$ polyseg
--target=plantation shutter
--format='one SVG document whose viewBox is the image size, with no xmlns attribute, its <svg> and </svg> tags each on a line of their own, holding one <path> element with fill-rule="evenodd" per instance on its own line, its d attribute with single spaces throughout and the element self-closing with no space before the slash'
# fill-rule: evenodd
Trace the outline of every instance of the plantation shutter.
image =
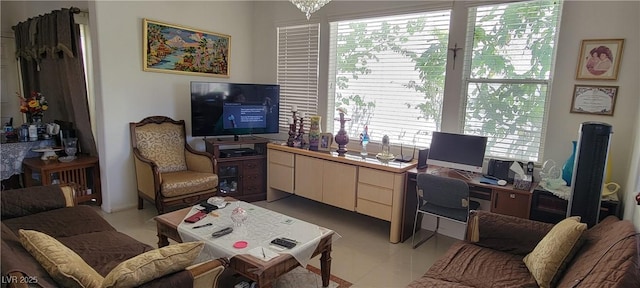
<svg viewBox="0 0 640 288">
<path fill-rule="evenodd" d="M 291 110 L 295 104 L 298 112 L 303 112 L 308 116 L 317 114 L 318 104 L 318 68 L 319 34 L 319 24 L 309 24 L 305 25 L 282 27 L 278 27 L 277 76 L 277 81 L 280 86 L 280 110 L 279 123 L 281 131 L 288 131 L 288 121 L 292 116 Z"/>
<path fill-rule="evenodd" d="M 548 105 L 547 101 L 550 90 L 561 8 L 560 1 L 529 1 L 523 2 L 473 7 L 469 11 L 466 46 L 464 91 L 466 100 L 464 112 L 464 134 L 488 136 L 486 156 L 490 157 L 539 162 L 542 158 Z"/>
</svg>

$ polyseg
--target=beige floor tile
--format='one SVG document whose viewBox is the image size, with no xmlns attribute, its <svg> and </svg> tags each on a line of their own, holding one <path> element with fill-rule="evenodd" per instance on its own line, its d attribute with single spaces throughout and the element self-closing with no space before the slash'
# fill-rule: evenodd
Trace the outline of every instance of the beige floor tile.
<svg viewBox="0 0 640 288">
<path fill-rule="evenodd" d="M 341 238 L 334 242 L 332 254 L 332 274 L 353 283 L 355 288 L 362 287 L 382 287 L 386 288 L 405 287 L 408 283 L 424 274 L 437 258 L 441 256 L 450 246 L 458 240 L 439 234 L 416 249 L 411 249 L 411 238 L 403 243 L 393 244 L 389 242 L 389 232 L 390 226 L 388 222 L 334 207 L 296 196 L 292 196 L 276 201 L 270 202 L 262 201 L 252 203 L 308 222 L 332 229 L 340 234 Z M 145 202 L 145 208 L 141 210 L 133 209 L 111 213 L 105 213 L 95 208 L 110 224 L 120 231 L 153 247 L 157 247 L 156 224 L 153 218 L 158 213 L 151 204 Z M 309 262 L 312 266 L 320 267 L 319 256 Z"/>
</svg>

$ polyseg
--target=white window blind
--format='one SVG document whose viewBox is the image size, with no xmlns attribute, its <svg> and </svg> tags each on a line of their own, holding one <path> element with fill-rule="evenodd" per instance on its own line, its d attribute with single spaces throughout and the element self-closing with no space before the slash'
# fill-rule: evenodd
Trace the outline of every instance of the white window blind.
<svg viewBox="0 0 640 288">
<path fill-rule="evenodd" d="M 277 81 L 280 86 L 280 106 L 279 125 L 281 131 L 288 131 L 288 121 L 292 116 L 291 111 L 293 106 L 296 105 L 298 112 L 303 112 L 308 116 L 317 114 L 318 100 L 318 62 L 319 40 L 319 24 L 311 24 L 307 25 L 278 27 L 277 76 Z"/>
<path fill-rule="evenodd" d="M 421 146 L 430 146 L 430 132 L 439 129 L 445 75 L 450 16 L 450 9 L 423 13 L 334 22 L 330 23 L 329 94 L 328 109 L 330 116 L 339 106 L 347 109 L 349 119 L 345 126 L 350 138 L 357 140 L 366 124 L 372 141 L 381 142 L 383 135 L 389 135 L 392 144 L 405 144 Z M 332 131 L 335 135 L 340 127 L 336 122 Z"/>
<path fill-rule="evenodd" d="M 466 46 L 464 91 L 466 100 L 464 112 L 464 134 L 488 136 L 486 156 L 538 162 L 542 157 L 546 120 L 547 100 L 551 83 L 561 5 L 560 1 L 528 1 L 523 2 L 474 7 L 469 9 L 469 14 Z"/>
</svg>

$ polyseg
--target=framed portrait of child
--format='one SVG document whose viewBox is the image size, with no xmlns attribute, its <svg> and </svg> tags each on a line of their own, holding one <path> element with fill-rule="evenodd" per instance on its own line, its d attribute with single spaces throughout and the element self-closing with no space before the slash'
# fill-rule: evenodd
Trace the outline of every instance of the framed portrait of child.
<svg viewBox="0 0 640 288">
<path fill-rule="evenodd" d="M 320 139 L 318 147 L 318 151 L 323 151 L 330 152 L 331 150 L 331 146 L 333 142 L 333 135 L 330 133 L 321 133 L 320 135 Z"/>
</svg>

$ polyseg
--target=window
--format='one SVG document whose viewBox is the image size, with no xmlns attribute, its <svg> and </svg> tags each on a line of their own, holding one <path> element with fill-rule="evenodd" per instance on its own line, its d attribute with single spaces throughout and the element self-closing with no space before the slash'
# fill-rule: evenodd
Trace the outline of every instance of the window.
<svg viewBox="0 0 640 288">
<path fill-rule="evenodd" d="M 463 132 L 467 134 L 488 136 L 486 156 L 514 159 L 534 162 L 542 159 L 547 101 L 551 84 L 554 59 L 561 6 L 560 1 L 531 1 L 516 3 L 474 7 L 469 9 L 466 49 L 463 93 L 465 99 Z"/>
<path fill-rule="evenodd" d="M 299 112 L 303 112 L 308 116 L 317 114 L 318 102 L 318 62 L 319 40 L 319 24 L 311 24 L 306 25 L 283 27 L 278 27 L 277 31 L 278 35 L 277 68 L 277 81 L 280 86 L 280 106 L 279 125 L 281 131 L 289 131 L 288 122 L 292 116 L 289 112 L 294 104 Z"/>
<path fill-rule="evenodd" d="M 372 141 L 381 142 L 383 135 L 388 135 L 393 144 L 426 145 L 431 139 L 427 132 L 438 130 L 440 125 L 445 76 L 447 49 L 449 34 L 450 10 L 335 22 L 330 23 L 329 79 L 328 88 L 328 115 L 332 116 L 336 108 L 345 107 L 350 118 L 345 127 L 351 139 L 358 139 L 366 124 Z M 340 126 L 334 123 L 332 132 L 336 135 Z"/>
<path fill-rule="evenodd" d="M 340 126 L 333 120 L 339 107 L 346 108 L 349 120 L 345 127 L 351 139 L 357 139 L 367 125 L 372 142 L 381 142 L 383 135 L 388 135 L 393 145 L 428 147 L 431 141 L 431 131 L 454 132 L 488 137 L 486 157 L 490 157 L 539 162 L 542 158 L 549 96 L 561 13 L 562 1 L 546 0 L 533 0 L 520 2 L 494 3 L 469 1 L 462 3 L 454 2 L 451 9 L 434 7 L 432 11 L 357 19 L 342 19 L 329 23 L 326 131 L 336 134 Z M 317 65 L 317 61 L 318 25 L 279 28 L 278 80 L 280 84 L 296 88 L 295 93 L 286 91 L 284 98 L 295 99 L 282 106 L 284 112 L 292 105 L 303 106 L 310 100 L 309 107 L 317 107 Z M 457 52 L 459 59 L 464 57 L 463 68 L 455 71 L 451 62 L 454 47 L 463 49 Z M 298 61 L 284 59 L 293 56 L 283 53 L 283 47 L 299 47 L 290 54 L 301 55 Z M 450 23 L 467 27 L 466 31 L 451 30 Z M 281 125 L 285 124 L 289 115 L 281 112 Z M 294 67 L 299 69 L 285 75 L 285 68 Z M 462 39 L 465 43 L 449 43 L 449 39 Z M 298 40 L 285 43 L 285 37 Z M 301 56 L 308 50 L 311 56 Z M 445 95 L 445 79 L 448 86 Z"/>
</svg>

